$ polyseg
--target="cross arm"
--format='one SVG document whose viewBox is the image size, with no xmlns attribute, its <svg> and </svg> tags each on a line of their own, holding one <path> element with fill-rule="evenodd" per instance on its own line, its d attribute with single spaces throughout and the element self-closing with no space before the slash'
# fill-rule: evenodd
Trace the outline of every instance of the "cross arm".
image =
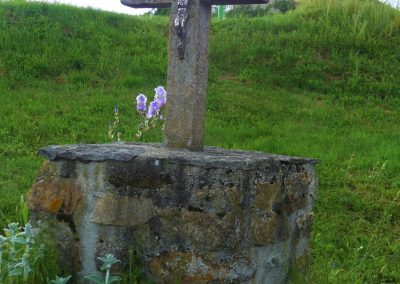
<svg viewBox="0 0 400 284">
<path fill-rule="evenodd" d="M 171 5 L 172 0 L 120 0 L 123 5 L 135 8 L 161 8 L 170 7 Z M 266 4 L 270 1 L 268 0 L 202 0 L 202 2 L 204 2 L 208 3 L 212 5 L 227 5 L 250 4 Z"/>
</svg>

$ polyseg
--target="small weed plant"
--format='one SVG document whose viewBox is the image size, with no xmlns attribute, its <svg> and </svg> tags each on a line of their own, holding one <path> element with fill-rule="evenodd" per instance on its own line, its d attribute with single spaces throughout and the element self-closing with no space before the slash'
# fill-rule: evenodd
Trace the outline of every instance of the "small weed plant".
<svg viewBox="0 0 400 284">
<path fill-rule="evenodd" d="M 100 269 L 103 274 L 97 275 L 88 275 L 83 277 L 93 283 L 98 284 L 125 283 L 123 284 L 155 284 L 152 282 L 150 282 L 144 279 L 145 278 L 142 270 L 137 264 L 136 266 L 138 260 L 134 254 L 132 249 L 129 253 L 129 270 L 124 272 L 119 275 L 112 275 L 111 271 L 114 265 L 120 262 L 114 255 L 110 254 L 97 258 L 103 263 Z M 56 276 L 56 279 L 49 282 L 51 284 L 66 284 L 70 280 L 71 276 L 66 277 L 64 278 Z"/>
<path fill-rule="evenodd" d="M 72 276 L 65 277 L 65 278 L 57 276 L 56 275 L 56 279 L 54 280 L 49 281 L 49 284 L 64 284 L 68 283 L 69 280 Z"/>
<path fill-rule="evenodd" d="M 119 110 L 118 106 L 115 106 L 114 109 L 114 122 L 109 124 L 108 136 L 111 141 L 113 141 L 115 138 L 116 137 L 118 142 L 119 140 L 120 142 L 122 133 L 118 131 L 120 123 Z"/>
<path fill-rule="evenodd" d="M 94 283 L 99 284 L 108 284 L 120 281 L 122 280 L 121 277 L 115 275 L 111 275 L 110 271 L 111 271 L 112 266 L 120 261 L 117 259 L 111 254 L 108 254 L 104 257 L 98 257 L 98 259 L 102 262 L 101 271 L 105 272 L 105 276 L 101 275 L 89 275 L 84 277 L 84 278 L 89 280 Z"/>
<path fill-rule="evenodd" d="M 36 283 L 65 284 L 70 282 L 72 276 L 63 277 L 55 276 L 54 280 L 48 280 L 54 277 L 56 270 L 52 263 L 55 263 L 55 256 L 51 254 L 52 248 L 49 244 L 45 228 L 39 221 L 37 228 L 34 228 L 28 223 L 23 227 L 16 223 L 11 223 L 3 230 L 4 234 L 0 236 L 0 284 Z M 138 260 L 135 255 L 130 253 L 129 264 L 129 271 L 120 273 L 121 276 L 110 274 L 114 265 L 121 262 L 111 254 L 98 258 L 102 264 L 100 270 L 104 274 L 94 275 L 88 275 L 83 277 L 91 282 L 96 284 L 127 283 L 131 284 L 140 283 L 152 283 L 144 281 L 144 275 L 142 270 L 138 265 Z"/>
<path fill-rule="evenodd" d="M 45 244 L 38 242 L 41 229 L 33 229 L 31 225 L 27 223 L 24 227 L 20 227 L 18 223 L 11 223 L 4 230 L 4 235 L 0 235 L 0 283 L 36 283 L 41 276 L 44 268 L 45 254 Z"/>
</svg>

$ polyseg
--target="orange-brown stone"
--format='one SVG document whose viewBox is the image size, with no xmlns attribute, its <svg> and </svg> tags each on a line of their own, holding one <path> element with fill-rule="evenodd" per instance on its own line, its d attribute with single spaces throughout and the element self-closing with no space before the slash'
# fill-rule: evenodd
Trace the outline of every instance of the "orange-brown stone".
<svg viewBox="0 0 400 284">
<path fill-rule="evenodd" d="M 43 211 L 55 214 L 55 213 L 72 214 L 75 208 L 82 197 L 81 189 L 75 179 L 68 179 L 56 176 L 56 167 L 50 163 L 45 163 L 42 167 L 39 173 L 39 177 L 31 189 L 27 194 L 27 204 L 29 209 L 35 211 Z"/>
</svg>

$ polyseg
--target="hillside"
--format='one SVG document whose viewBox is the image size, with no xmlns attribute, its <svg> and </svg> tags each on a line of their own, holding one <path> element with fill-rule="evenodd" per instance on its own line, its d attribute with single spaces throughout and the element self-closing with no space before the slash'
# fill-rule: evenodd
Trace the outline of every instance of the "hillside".
<svg viewBox="0 0 400 284">
<path fill-rule="evenodd" d="M 297 279 L 301 283 L 400 283 L 400 131 L 400 12 L 373 0 L 303 0 L 297 9 L 286 14 L 253 18 L 227 18 L 224 22 L 213 18 L 211 30 L 209 78 L 206 125 L 206 145 L 320 158 L 323 162 L 318 166 L 319 194 L 316 204 L 311 268 L 307 279 Z M 66 6 L 18 1 L 0 2 L 0 213 L 1 226 L 18 218 L 15 209 L 19 199 L 31 186 L 43 159 L 36 155 L 37 148 L 51 144 L 108 142 L 107 129 L 113 118 L 113 107 L 118 104 L 121 114 L 121 129 L 124 141 L 133 141 L 138 119 L 134 110 L 134 98 L 138 93 L 153 94 L 154 86 L 166 85 L 168 18 L 157 16 L 134 17 Z M 162 141 L 162 132 L 152 131 L 144 137 L 144 141 Z"/>
<path fill-rule="evenodd" d="M 216 81 L 221 74 L 235 76 L 242 81 L 250 80 L 254 82 L 287 89 L 298 89 L 331 93 L 350 92 L 358 95 L 386 97 L 400 96 L 400 66 L 399 61 L 400 47 L 400 12 L 376 1 L 340 1 L 304 0 L 298 9 L 289 14 L 247 19 L 229 18 L 224 22 L 214 21 L 212 27 L 210 51 L 210 81 Z M 1 29 L 0 72 L 5 80 L 1 80 L 0 86 L 15 88 L 44 84 L 63 86 L 70 84 L 98 87 L 113 86 L 124 88 L 164 80 L 166 72 L 166 44 L 168 19 L 163 17 L 133 17 L 60 6 L 50 6 L 38 3 L 24 4 L 6 4 L 2 3 L 0 21 Z"/>
</svg>

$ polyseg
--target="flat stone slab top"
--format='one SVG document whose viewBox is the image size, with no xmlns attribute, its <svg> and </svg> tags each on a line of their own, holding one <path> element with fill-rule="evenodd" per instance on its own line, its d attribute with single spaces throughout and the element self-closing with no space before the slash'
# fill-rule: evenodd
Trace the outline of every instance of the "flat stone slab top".
<svg viewBox="0 0 400 284">
<path fill-rule="evenodd" d="M 129 263 L 129 251 L 133 250 L 143 262 L 143 269 L 149 278 L 160 284 L 176 283 L 177 278 L 182 284 L 213 283 L 239 283 L 244 284 L 285 283 L 290 269 L 301 269 L 307 263 L 313 216 L 312 207 L 316 197 L 317 181 L 315 170 L 316 159 L 284 156 L 253 152 L 208 147 L 196 152 L 185 149 L 167 148 L 160 144 L 115 143 L 95 145 L 86 144 L 76 145 L 50 146 L 40 149 L 40 153 L 50 160 L 43 163 L 32 189 L 26 196 L 32 222 L 39 220 L 46 224 L 59 252 L 59 265 L 65 270 L 63 274 L 73 276 L 73 283 L 86 283 L 82 276 L 97 273 L 99 268 L 98 257 L 111 253 L 121 260 L 121 268 Z"/>
<path fill-rule="evenodd" d="M 167 148 L 160 144 L 124 143 L 113 143 L 109 144 L 88 144 L 66 145 L 53 145 L 39 149 L 40 154 L 47 157 L 50 161 L 63 160 L 74 160 L 83 162 L 118 161 L 125 162 L 132 161 L 138 157 L 161 159 L 175 160 L 187 165 L 222 167 L 232 167 L 243 169 L 255 169 L 259 162 L 273 161 L 285 163 L 304 164 L 316 164 L 320 161 L 318 159 L 269 154 L 261 152 L 234 150 L 230 150 L 214 147 L 205 147 L 204 151 L 198 152 L 183 149 Z"/>
</svg>

